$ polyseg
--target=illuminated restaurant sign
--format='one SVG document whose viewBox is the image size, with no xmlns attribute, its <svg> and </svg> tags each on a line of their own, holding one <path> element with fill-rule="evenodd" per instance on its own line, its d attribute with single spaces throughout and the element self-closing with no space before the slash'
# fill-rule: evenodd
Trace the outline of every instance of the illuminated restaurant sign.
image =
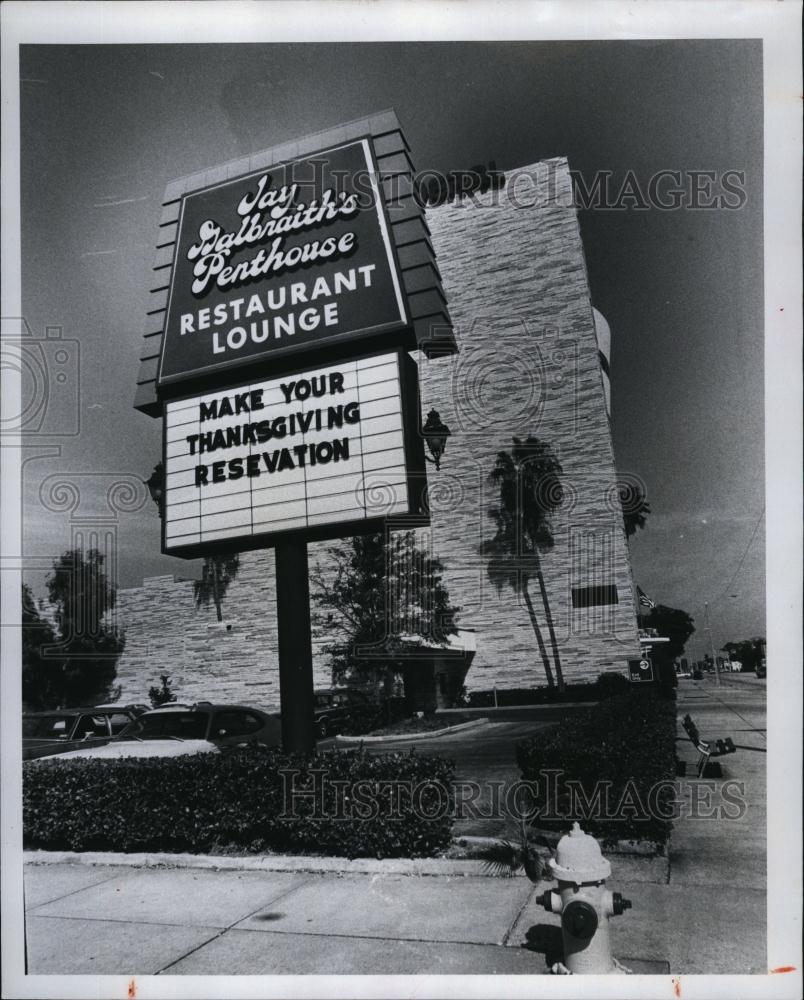
<svg viewBox="0 0 804 1000">
<path fill-rule="evenodd" d="M 227 541 L 237 541 L 238 549 L 271 544 L 276 534 L 297 531 L 322 537 L 365 531 L 380 518 L 419 513 L 423 478 L 416 482 L 416 472 L 423 468 L 420 436 L 411 430 L 411 413 L 418 411 L 415 365 L 404 352 L 389 352 L 272 378 L 257 380 L 216 392 L 168 401 L 165 410 L 165 483 L 163 551 L 183 555 Z"/>
<path fill-rule="evenodd" d="M 299 159 L 190 192 L 182 200 L 159 371 L 160 385 L 347 342 L 404 328 L 409 320 L 368 138 L 363 138 Z"/>
</svg>

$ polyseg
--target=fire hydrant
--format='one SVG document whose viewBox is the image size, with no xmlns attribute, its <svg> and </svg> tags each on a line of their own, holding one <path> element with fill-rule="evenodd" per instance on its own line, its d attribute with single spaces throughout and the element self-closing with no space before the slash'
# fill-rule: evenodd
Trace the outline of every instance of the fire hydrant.
<svg viewBox="0 0 804 1000">
<path fill-rule="evenodd" d="M 630 972 L 611 955 L 609 927 L 609 917 L 621 914 L 633 904 L 618 893 L 612 893 L 605 888 L 605 881 L 611 874 L 611 863 L 603 857 L 597 840 L 582 831 L 576 821 L 570 833 L 562 837 L 557 845 L 555 857 L 548 863 L 558 883 L 558 891 L 547 890 L 537 900 L 549 912 L 560 913 L 564 948 L 564 963 L 553 967 L 553 972 L 577 974 L 613 974 Z"/>
</svg>

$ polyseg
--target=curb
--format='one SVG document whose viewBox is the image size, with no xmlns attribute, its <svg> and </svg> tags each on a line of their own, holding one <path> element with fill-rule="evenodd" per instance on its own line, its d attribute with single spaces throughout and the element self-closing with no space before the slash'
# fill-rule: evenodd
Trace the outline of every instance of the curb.
<svg viewBox="0 0 804 1000">
<path fill-rule="evenodd" d="M 453 726 L 427 732 L 407 735 L 403 734 L 391 734 L 380 736 L 345 736 L 339 735 L 335 736 L 336 743 L 348 745 L 356 745 L 362 743 L 373 743 L 398 742 L 402 740 L 409 742 L 421 741 L 444 735 L 480 727 L 486 725 L 490 720 L 484 717 Z"/>
<path fill-rule="evenodd" d="M 23 851 L 23 863 L 29 865 L 81 864 L 91 866 L 113 866 L 133 868 L 161 868 L 279 872 L 342 875 L 346 874 L 467 877 L 476 876 L 499 878 L 488 870 L 485 861 L 469 858 L 382 859 L 278 855 L 274 856 L 219 856 L 161 853 L 136 853 L 45 851 Z"/>
<path fill-rule="evenodd" d="M 496 838 L 466 836 L 453 838 L 446 857 L 413 859 L 409 858 L 383 859 L 281 855 L 251 856 L 177 854 L 167 852 L 137 853 L 47 851 L 23 851 L 23 864 L 31 866 L 62 865 L 81 865 L 111 868 L 254 872 L 327 875 L 338 877 L 349 875 L 458 878 L 479 877 L 496 879 L 509 877 L 527 878 L 523 870 L 503 876 L 478 855 L 485 848 L 500 841 Z M 631 855 L 610 851 L 605 854 L 616 860 L 617 876 L 620 880 L 666 884 L 669 877 L 668 857 Z"/>
<path fill-rule="evenodd" d="M 658 844 L 651 841 L 619 840 L 608 846 L 600 845 L 605 856 L 629 857 L 649 859 L 664 858 L 669 854 L 669 850 L 661 849 Z M 506 838 L 472 835 L 454 836 L 448 852 L 453 852 L 456 858 L 473 858 L 479 853 L 501 842 Z M 563 835 L 562 833 L 533 830 L 542 841 L 535 840 L 535 846 L 543 850 L 547 849 L 554 851 L 558 841 Z"/>
<path fill-rule="evenodd" d="M 558 702 L 532 703 L 516 705 L 474 707 L 464 707 L 452 709 L 440 709 L 436 711 L 436 716 L 447 716 L 451 714 L 468 714 L 487 713 L 491 716 L 498 714 L 503 716 L 509 713 L 546 711 L 547 712 L 557 712 L 567 710 L 592 708 L 600 704 L 599 699 L 582 702 Z"/>
</svg>

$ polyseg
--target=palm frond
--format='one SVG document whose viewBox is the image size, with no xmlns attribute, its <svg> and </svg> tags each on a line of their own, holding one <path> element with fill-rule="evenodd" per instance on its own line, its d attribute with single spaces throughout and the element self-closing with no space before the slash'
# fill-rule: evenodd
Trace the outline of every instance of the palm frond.
<svg viewBox="0 0 804 1000">
<path fill-rule="evenodd" d="M 500 840 L 485 847 L 479 856 L 484 860 L 483 871 L 499 876 L 513 876 L 523 867 L 524 861 L 523 853 L 520 845 L 514 844 L 507 840 Z"/>
</svg>

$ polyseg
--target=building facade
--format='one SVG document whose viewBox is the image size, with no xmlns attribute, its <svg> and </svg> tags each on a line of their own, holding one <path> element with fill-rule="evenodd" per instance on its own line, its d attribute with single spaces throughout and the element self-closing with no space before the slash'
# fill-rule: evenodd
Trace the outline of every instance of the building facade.
<svg viewBox="0 0 804 1000">
<path fill-rule="evenodd" d="M 488 510 L 496 501 L 489 477 L 499 451 L 510 450 L 513 438 L 533 436 L 550 446 L 562 465 L 563 501 L 553 518 L 554 547 L 540 558 L 559 662 L 566 682 L 594 679 L 602 671 L 627 671 L 627 660 L 639 655 L 635 597 L 611 441 L 608 374 L 610 335 L 606 321 L 593 309 L 568 164 L 555 158 L 509 172 L 504 187 L 427 209 L 427 222 L 460 352 L 439 358 L 417 353 L 422 414 L 434 407 L 451 430 L 440 471 L 428 473 L 431 526 L 418 532 L 421 546 L 443 561 L 451 602 L 460 607 L 459 628 L 473 631 L 474 655 L 465 678 L 467 690 L 544 685 L 545 674 L 529 607 L 540 625 L 553 661 L 540 588 L 531 580 L 528 593 L 492 584 L 482 546 L 496 530 Z M 247 701 L 270 708 L 279 704 L 273 552 L 264 550 L 242 554 L 240 571 L 223 602 L 223 622 L 218 624 L 214 608 L 195 608 L 192 581 L 159 576 L 118 594 L 119 614 L 128 636 L 118 668 L 123 700 L 141 700 L 161 673 L 169 673 L 180 698 Z M 320 633 L 316 638 L 315 685 L 327 686 L 331 680 Z M 309 546 L 310 563 L 326 562 L 327 542 Z"/>
</svg>

